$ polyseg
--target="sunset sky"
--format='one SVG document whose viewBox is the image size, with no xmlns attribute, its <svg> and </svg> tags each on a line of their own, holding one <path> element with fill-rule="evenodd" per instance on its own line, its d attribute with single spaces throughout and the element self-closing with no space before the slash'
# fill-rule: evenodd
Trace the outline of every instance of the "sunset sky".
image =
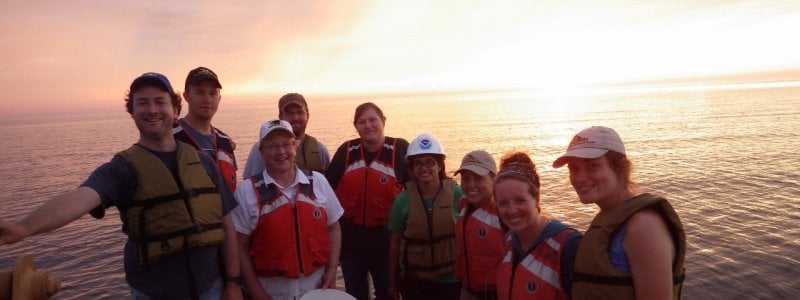
<svg viewBox="0 0 800 300">
<path fill-rule="evenodd" d="M 800 79 L 800 4 L 794 1 L 346 1 L 31 1 L 6 1 L 0 10 L 0 91 L 4 97 L 0 116 L 11 116 L 117 110 L 132 79 L 147 71 L 160 71 L 169 77 L 177 90 L 182 91 L 186 73 L 195 66 L 207 66 L 217 72 L 223 84 L 223 99 L 250 99 L 292 92 L 327 94 L 392 93 L 497 89 L 568 89 L 583 85 L 747 73 L 797 70 Z"/>
</svg>

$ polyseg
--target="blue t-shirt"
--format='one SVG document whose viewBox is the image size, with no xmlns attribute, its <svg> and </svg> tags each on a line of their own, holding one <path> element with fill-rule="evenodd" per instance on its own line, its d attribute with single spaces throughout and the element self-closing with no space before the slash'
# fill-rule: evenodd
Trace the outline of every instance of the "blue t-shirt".
<svg viewBox="0 0 800 300">
<path fill-rule="evenodd" d="M 134 289 L 159 299 L 187 299 L 191 296 L 189 270 L 190 269 L 199 294 L 211 288 L 213 283 L 221 277 L 221 269 L 222 263 L 220 259 L 219 246 L 211 246 L 192 248 L 188 252 L 164 257 L 150 263 L 147 269 L 139 265 L 140 249 L 139 244 L 128 239 L 124 248 L 124 262 L 127 283 Z M 89 187 L 96 191 L 101 197 L 101 206 L 104 208 L 125 206 L 132 201 L 137 185 L 136 175 L 125 159 L 116 155 L 112 160 L 98 167 L 81 186 Z M 238 204 L 231 192 L 226 186 L 214 161 L 206 155 L 199 155 L 204 168 L 218 187 L 223 205 L 223 214 L 227 215 Z M 159 152 L 148 150 L 159 158 L 175 174 L 177 167 L 177 152 Z"/>
<path fill-rule="evenodd" d="M 616 269 L 627 274 L 631 273 L 629 260 L 625 251 L 623 241 L 624 243 L 625 232 L 628 224 L 629 223 L 625 222 L 618 228 L 612 236 L 610 242 L 608 251 L 609 255 L 609 259 Z"/>
<path fill-rule="evenodd" d="M 179 119 L 177 122 L 193 139 L 198 145 L 197 146 L 201 148 L 203 152 L 213 158 L 217 157 L 215 146 L 216 132 L 212 130 L 212 134 L 208 135 L 203 134 L 199 132 L 192 127 L 183 119 Z"/>
</svg>

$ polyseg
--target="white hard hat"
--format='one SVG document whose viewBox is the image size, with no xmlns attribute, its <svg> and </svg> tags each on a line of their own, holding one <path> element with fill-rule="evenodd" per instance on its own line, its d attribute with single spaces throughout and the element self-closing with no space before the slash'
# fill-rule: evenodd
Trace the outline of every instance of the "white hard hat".
<svg viewBox="0 0 800 300">
<path fill-rule="evenodd" d="M 429 134 L 423 133 L 418 136 L 413 140 L 412 140 L 407 149 L 406 158 L 417 155 L 426 154 L 431 154 L 445 156 L 443 148 L 441 144 Z"/>
</svg>

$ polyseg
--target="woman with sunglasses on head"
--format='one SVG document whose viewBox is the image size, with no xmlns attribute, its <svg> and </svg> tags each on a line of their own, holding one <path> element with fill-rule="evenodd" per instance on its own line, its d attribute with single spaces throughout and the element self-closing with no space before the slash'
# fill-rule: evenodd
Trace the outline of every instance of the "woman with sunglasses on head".
<svg viewBox="0 0 800 300">
<path fill-rule="evenodd" d="M 500 218 L 509 229 L 507 241 L 508 250 L 499 267 L 497 279 L 497 287 L 499 299 L 570 299 L 571 267 L 580 239 L 580 233 L 561 222 L 544 217 L 541 212 L 540 193 L 540 180 L 534 163 L 526 153 L 515 152 L 508 154 L 501 159 L 501 166 L 495 181 L 494 192 Z"/>
<path fill-rule="evenodd" d="M 387 227 L 392 231 L 389 254 L 390 296 L 396 300 L 400 294 L 405 299 L 459 299 L 460 285 L 454 271 L 455 261 L 455 223 L 458 216 L 458 200 L 464 194 L 455 181 L 447 177 L 445 169 L 445 156 L 441 144 L 428 134 L 421 134 L 410 143 L 406 157 L 412 180 L 406 184 L 406 190 L 400 193 L 393 204 Z"/>
<path fill-rule="evenodd" d="M 497 174 L 497 169 L 495 161 L 490 154 L 482 150 L 474 150 L 463 157 L 461 165 L 455 174 L 460 174 L 461 186 L 465 194 L 459 201 L 460 215 L 456 224 L 456 244 L 457 254 L 456 271 L 462 286 L 460 296 L 462 300 L 497 299 L 496 282 L 497 269 L 506 251 L 504 240 L 507 228 L 502 227 L 498 214 L 496 202 L 493 195 L 494 181 Z"/>
<path fill-rule="evenodd" d="M 554 169 L 568 164 L 570 181 L 581 202 L 585 204 L 595 203 L 600 209 L 586 232 L 578 251 L 575 263 L 573 295 L 575 299 L 679 299 L 684 275 L 683 265 L 686 245 L 684 231 L 678 215 L 665 198 L 646 193 L 640 195 L 631 178 L 632 163 L 627 157 L 622 140 L 612 128 L 594 126 L 581 131 L 572 138 L 566 153 L 553 162 Z"/>
</svg>

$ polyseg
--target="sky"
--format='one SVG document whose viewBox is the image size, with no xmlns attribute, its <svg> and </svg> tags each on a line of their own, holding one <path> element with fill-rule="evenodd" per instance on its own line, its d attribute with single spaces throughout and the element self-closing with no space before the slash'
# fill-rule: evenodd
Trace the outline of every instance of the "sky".
<svg viewBox="0 0 800 300">
<path fill-rule="evenodd" d="M 168 75 L 176 90 L 182 91 L 186 73 L 196 66 L 210 67 L 221 77 L 224 100 L 274 98 L 288 92 L 349 95 L 520 89 L 543 89 L 564 90 L 589 85 L 664 80 L 749 73 L 778 74 L 800 78 L 800 4 L 796 1 L 526 1 L 385 1 L 381 0 L 305 1 L 145 1 L 141 0 L 89 1 L 5 1 L 0 7 L 0 93 L 3 97 L 0 116 L 75 113 L 119 109 L 132 79 L 145 72 L 154 71 Z"/>
</svg>

